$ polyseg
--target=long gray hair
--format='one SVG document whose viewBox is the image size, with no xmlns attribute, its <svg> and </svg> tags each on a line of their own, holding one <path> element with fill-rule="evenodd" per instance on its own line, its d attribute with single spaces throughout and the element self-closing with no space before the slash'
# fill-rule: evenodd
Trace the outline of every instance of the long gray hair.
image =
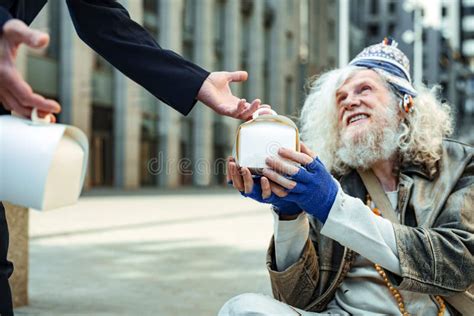
<svg viewBox="0 0 474 316">
<path fill-rule="evenodd" d="M 424 86 L 417 86 L 418 95 L 414 100 L 414 106 L 411 112 L 401 121 L 400 132 L 397 142 L 400 163 L 400 167 L 408 164 L 421 165 L 428 173 L 433 174 L 436 170 L 436 163 L 441 157 L 443 137 L 449 136 L 452 132 L 452 116 L 450 106 L 439 101 L 439 87 L 428 89 Z M 301 138 L 311 149 L 315 151 L 328 169 L 335 174 L 341 175 L 346 173 L 349 169 L 336 155 L 339 144 L 338 118 L 335 96 L 336 92 L 347 79 L 355 73 L 367 68 L 347 66 L 342 68 L 326 72 L 310 83 L 310 91 L 304 103 L 300 118 L 301 130 Z M 386 79 L 379 73 L 383 82 L 389 85 Z"/>
</svg>

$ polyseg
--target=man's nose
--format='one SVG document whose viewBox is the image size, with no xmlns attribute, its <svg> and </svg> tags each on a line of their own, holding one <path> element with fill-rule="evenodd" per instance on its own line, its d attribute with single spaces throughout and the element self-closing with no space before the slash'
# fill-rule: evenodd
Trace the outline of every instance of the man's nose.
<svg viewBox="0 0 474 316">
<path fill-rule="evenodd" d="M 358 97 L 351 94 L 345 98 L 342 105 L 348 110 L 351 109 L 360 105 L 360 100 Z"/>
</svg>

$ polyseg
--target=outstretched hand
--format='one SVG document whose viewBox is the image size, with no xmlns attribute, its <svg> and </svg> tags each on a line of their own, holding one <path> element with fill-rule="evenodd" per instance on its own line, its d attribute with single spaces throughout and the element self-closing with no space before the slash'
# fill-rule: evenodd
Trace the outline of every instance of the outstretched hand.
<svg viewBox="0 0 474 316">
<path fill-rule="evenodd" d="M 230 86 L 230 82 L 242 82 L 248 79 L 248 73 L 244 71 L 236 71 L 234 72 L 213 72 L 207 77 L 198 93 L 197 99 L 205 104 L 219 114 L 243 120 L 248 120 L 260 105 L 261 101 L 258 99 L 253 100 L 252 103 L 248 103 L 245 99 L 241 99 L 233 95 Z"/>
<path fill-rule="evenodd" d="M 59 113 L 61 109 L 59 104 L 55 101 L 34 93 L 30 86 L 22 77 L 18 70 L 16 69 L 15 62 L 19 46 L 25 44 L 33 48 L 42 48 L 47 46 L 49 42 L 49 36 L 43 32 L 29 28 L 26 24 L 17 19 L 12 19 L 5 23 L 3 27 L 3 33 L 0 37 L 0 101 L 7 110 L 16 112 L 18 114 L 25 117 L 31 117 L 31 112 L 34 107 L 38 108 L 39 116 L 43 117 L 51 113 Z M 54 114 L 50 117 L 54 121 Z"/>
</svg>

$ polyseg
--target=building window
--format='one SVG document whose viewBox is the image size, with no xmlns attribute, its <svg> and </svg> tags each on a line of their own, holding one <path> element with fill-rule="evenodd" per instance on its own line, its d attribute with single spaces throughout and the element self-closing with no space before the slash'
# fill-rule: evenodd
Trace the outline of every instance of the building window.
<svg viewBox="0 0 474 316">
<path fill-rule="evenodd" d="M 159 154 L 158 150 L 159 146 L 158 127 L 159 118 L 158 115 L 144 112 L 142 113 L 140 149 L 140 181 L 142 186 L 153 186 L 157 184 L 157 177 L 156 173 L 160 170 L 158 168 L 166 168 L 165 157 Z M 158 167 L 156 165 L 157 170 L 151 170 L 150 168 L 153 161 L 157 161 Z"/>
<path fill-rule="evenodd" d="M 392 15 L 396 13 L 397 5 L 398 4 L 394 1 L 390 1 L 392 2 L 389 2 L 388 9 L 389 14 L 393 14 Z"/>
<path fill-rule="evenodd" d="M 327 22 L 328 32 L 328 37 L 331 38 L 336 38 L 336 28 L 335 21 L 331 19 Z"/>
<path fill-rule="evenodd" d="M 379 36 L 379 26 L 376 24 L 372 24 L 368 26 L 368 32 L 367 30 L 368 35 L 372 37 L 376 37 Z"/>
<path fill-rule="evenodd" d="M 370 13 L 373 15 L 377 15 L 379 10 L 379 0 L 371 0 L 370 7 Z"/>
<path fill-rule="evenodd" d="M 388 26 L 388 35 L 390 36 L 394 36 L 395 34 L 395 25 L 394 23 L 390 23 Z"/>
<path fill-rule="evenodd" d="M 232 153 L 232 145 L 231 147 L 232 141 L 231 136 L 233 131 L 221 120 L 219 120 L 214 122 L 213 127 L 214 132 L 213 135 L 214 138 L 213 145 L 214 162 L 211 164 L 212 168 L 211 168 L 213 176 L 211 180 L 213 184 L 222 185 L 226 185 L 226 165 L 225 161 L 228 156 Z"/>
<path fill-rule="evenodd" d="M 251 50 L 250 41 L 250 32 L 252 32 L 250 25 L 250 16 L 246 14 L 242 10 L 241 19 L 241 29 L 240 36 L 241 34 L 240 44 L 241 50 L 240 54 L 241 58 L 241 69 L 248 69 L 250 62 L 250 48 Z M 249 89 L 248 82 L 243 82 L 241 85 L 242 89 L 241 91 L 242 95 L 248 95 Z"/>
<path fill-rule="evenodd" d="M 144 10 L 143 19 L 143 25 L 147 31 L 149 31 L 153 37 L 153 38 L 158 39 L 159 35 L 159 0 L 146 0 L 143 5 Z"/>
<path fill-rule="evenodd" d="M 446 6 L 442 6 L 442 17 L 446 17 L 448 14 L 448 8 Z"/>
<path fill-rule="evenodd" d="M 286 103 L 284 106 L 284 113 L 281 114 L 291 115 L 295 115 L 294 111 L 296 107 L 294 103 L 293 84 L 292 78 L 290 77 L 289 76 L 286 80 L 285 85 L 286 85 L 285 89 L 286 95 Z"/>
<path fill-rule="evenodd" d="M 472 32 L 463 32 L 463 40 L 469 40 L 474 39 L 474 31 L 470 31 Z"/>
<path fill-rule="evenodd" d="M 182 54 L 186 59 L 193 60 L 194 54 L 194 42 L 193 38 L 194 34 L 194 30 L 196 19 L 195 0 L 185 0 L 183 11 L 182 13 L 183 15 L 182 22 L 183 20 L 183 29 L 182 27 L 183 34 L 182 39 L 183 37 L 183 41 Z"/>
<path fill-rule="evenodd" d="M 294 55 L 294 41 L 293 34 L 291 33 L 287 33 L 286 40 L 286 50 L 287 58 L 288 60 L 292 60 L 295 56 Z"/>
<path fill-rule="evenodd" d="M 242 0 L 241 3 L 241 11 L 243 15 L 250 15 L 252 13 L 253 7 L 253 1 L 251 0 Z"/>
<path fill-rule="evenodd" d="M 158 11 L 159 6 L 158 1 L 160 0 L 144 0 L 143 3 L 144 10 L 147 11 L 157 13 Z"/>
<path fill-rule="evenodd" d="M 474 6 L 469 7 L 465 6 L 463 6 L 461 10 L 462 11 L 461 15 L 464 17 L 465 16 L 469 16 L 474 15 Z"/>
<path fill-rule="evenodd" d="M 194 121 L 189 117 L 182 117 L 180 125 L 181 129 L 180 152 L 180 158 L 178 167 L 178 171 L 180 175 L 180 184 L 183 186 L 189 186 L 193 184 L 193 174 L 194 154 L 193 150 L 194 146 L 194 137 L 193 133 L 194 127 Z"/>
<path fill-rule="evenodd" d="M 104 59 L 104 58 L 97 54 L 94 54 L 93 59 L 93 70 L 96 71 L 102 72 L 109 73 L 111 74 L 113 69 L 109 62 Z"/>
<path fill-rule="evenodd" d="M 226 18 L 225 1 L 220 0 L 216 2 L 215 7 L 216 5 L 216 12 L 214 20 L 214 52 L 215 56 L 214 61 L 215 59 L 214 69 L 224 69 L 224 54 L 223 56 L 225 42 L 226 22 Z"/>
<path fill-rule="evenodd" d="M 114 179 L 113 169 L 114 163 L 114 137 L 113 132 L 114 128 L 113 121 L 114 112 L 113 108 L 100 106 L 96 105 L 92 105 L 92 124 L 91 147 L 91 178 L 92 186 L 112 186 Z"/>
<path fill-rule="evenodd" d="M 269 101 L 271 93 L 270 66 L 270 61 L 272 56 L 271 49 L 272 40 L 271 39 L 271 27 L 266 25 L 265 30 L 264 39 L 265 43 L 264 48 L 264 80 L 265 84 L 264 91 L 264 99 Z"/>
<path fill-rule="evenodd" d="M 60 11 L 59 2 L 54 1 L 50 1 L 47 5 L 49 10 L 48 19 L 48 29 L 51 40 L 47 49 L 47 56 L 55 59 L 59 59 L 60 41 Z"/>
</svg>

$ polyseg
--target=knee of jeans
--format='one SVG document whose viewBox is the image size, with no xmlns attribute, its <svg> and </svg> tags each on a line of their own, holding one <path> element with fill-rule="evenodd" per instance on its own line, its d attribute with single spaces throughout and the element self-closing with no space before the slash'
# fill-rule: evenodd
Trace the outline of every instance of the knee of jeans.
<svg viewBox="0 0 474 316">
<path fill-rule="evenodd" d="M 273 299 L 263 294 L 251 293 L 245 293 L 236 296 L 227 301 L 221 309 L 218 314 L 218 316 L 259 316 L 268 315 L 268 311 L 267 308 L 269 300 Z"/>
</svg>

